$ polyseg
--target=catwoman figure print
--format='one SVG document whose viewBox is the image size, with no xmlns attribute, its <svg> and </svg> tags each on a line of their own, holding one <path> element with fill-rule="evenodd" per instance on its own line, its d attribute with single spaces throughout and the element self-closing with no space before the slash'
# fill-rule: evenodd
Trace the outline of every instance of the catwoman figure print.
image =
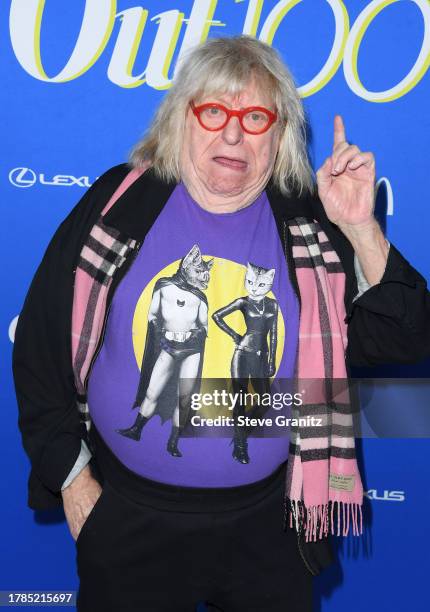
<svg viewBox="0 0 430 612">
<path fill-rule="evenodd" d="M 269 378 L 275 374 L 276 367 L 275 362 L 277 339 L 278 304 L 276 300 L 267 296 L 272 287 L 275 273 L 275 269 L 267 269 L 248 262 L 245 277 L 245 288 L 248 294 L 237 299 L 213 313 L 212 318 L 219 327 L 233 339 L 235 347 L 231 363 L 231 375 L 234 392 L 246 392 L 250 378 L 255 392 L 262 394 L 269 391 Z M 238 415 L 245 415 L 245 407 L 238 401 L 233 411 L 234 426 L 233 451 L 233 458 L 242 463 L 250 463 L 245 428 L 238 425 Z M 224 317 L 238 310 L 242 312 L 246 328 L 243 337 L 225 322 Z M 268 334 L 270 339 L 268 346 L 267 338 Z"/>
</svg>

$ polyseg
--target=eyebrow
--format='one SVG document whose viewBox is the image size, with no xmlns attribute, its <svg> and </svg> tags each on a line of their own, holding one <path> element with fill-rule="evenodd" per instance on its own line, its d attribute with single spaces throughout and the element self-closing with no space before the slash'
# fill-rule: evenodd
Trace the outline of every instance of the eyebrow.
<svg viewBox="0 0 430 612">
<path fill-rule="evenodd" d="M 213 94 L 206 94 L 201 97 L 207 98 L 212 96 L 214 101 L 221 101 L 225 106 L 229 107 L 231 106 L 229 102 L 228 102 L 221 96 Z M 273 112 L 276 112 L 273 102 L 271 105 L 267 106 L 263 103 L 257 103 L 259 104 L 254 104 L 250 107 L 255 106 L 260 106 L 266 108 L 267 108 Z M 248 106 L 243 106 L 240 108 L 251 108 Z"/>
<path fill-rule="evenodd" d="M 221 96 L 215 95 L 213 96 L 216 101 L 220 101 L 227 105 L 229 105 L 229 102 L 224 98 Z"/>
</svg>

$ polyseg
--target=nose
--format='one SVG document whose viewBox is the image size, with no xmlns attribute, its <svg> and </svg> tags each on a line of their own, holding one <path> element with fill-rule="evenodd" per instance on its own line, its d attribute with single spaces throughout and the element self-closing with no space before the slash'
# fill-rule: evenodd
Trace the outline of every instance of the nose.
<svg viewBox="0 0 430 612">
<path fill-rule="evenodd" d="M 238 117 L 232 116 L 222 131 L 222 137 L 224 141 L 228 144 L 232 145 L 240 143 L 243 139 L 243 135 L 244 133 L 240 124 Z"/>
</svg>

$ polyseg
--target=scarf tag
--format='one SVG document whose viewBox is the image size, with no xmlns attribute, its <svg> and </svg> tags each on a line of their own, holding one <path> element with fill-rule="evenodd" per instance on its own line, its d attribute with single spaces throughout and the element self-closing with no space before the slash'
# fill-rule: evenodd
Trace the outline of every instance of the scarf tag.
<svg viewBox="0 0 430 612">
<path fill-rule="evenodd" d="M 331 473 L 329 477 L 329 488 L 336 490 L 352 492 L 354 488 L 355 480 L 355 475 L 349 475 L 337 474 Z"/>
</svg>

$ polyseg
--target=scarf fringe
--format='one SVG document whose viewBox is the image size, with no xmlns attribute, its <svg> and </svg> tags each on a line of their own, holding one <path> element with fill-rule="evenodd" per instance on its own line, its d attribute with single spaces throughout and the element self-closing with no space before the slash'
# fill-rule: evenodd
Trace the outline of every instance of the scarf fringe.
<svg viewBox="0 0 430 612">
<path fill-rule="evenodd" d="M 284 530 L 288 526 L 295 529 L 297 533 L 304 532 L 306 541 L 316 541 L 328 536 L 329 534 L 347 536 L 350 530 L 351 523 L 353 536 L 358 536 L 363 533 L 362 516 L 362 508 L 361 504 L 351 502 L 333 501 L 323 504 L 305 507 L 303 500 L 291 500 L 285 497 L 284 506 Z"/>
</svg>

